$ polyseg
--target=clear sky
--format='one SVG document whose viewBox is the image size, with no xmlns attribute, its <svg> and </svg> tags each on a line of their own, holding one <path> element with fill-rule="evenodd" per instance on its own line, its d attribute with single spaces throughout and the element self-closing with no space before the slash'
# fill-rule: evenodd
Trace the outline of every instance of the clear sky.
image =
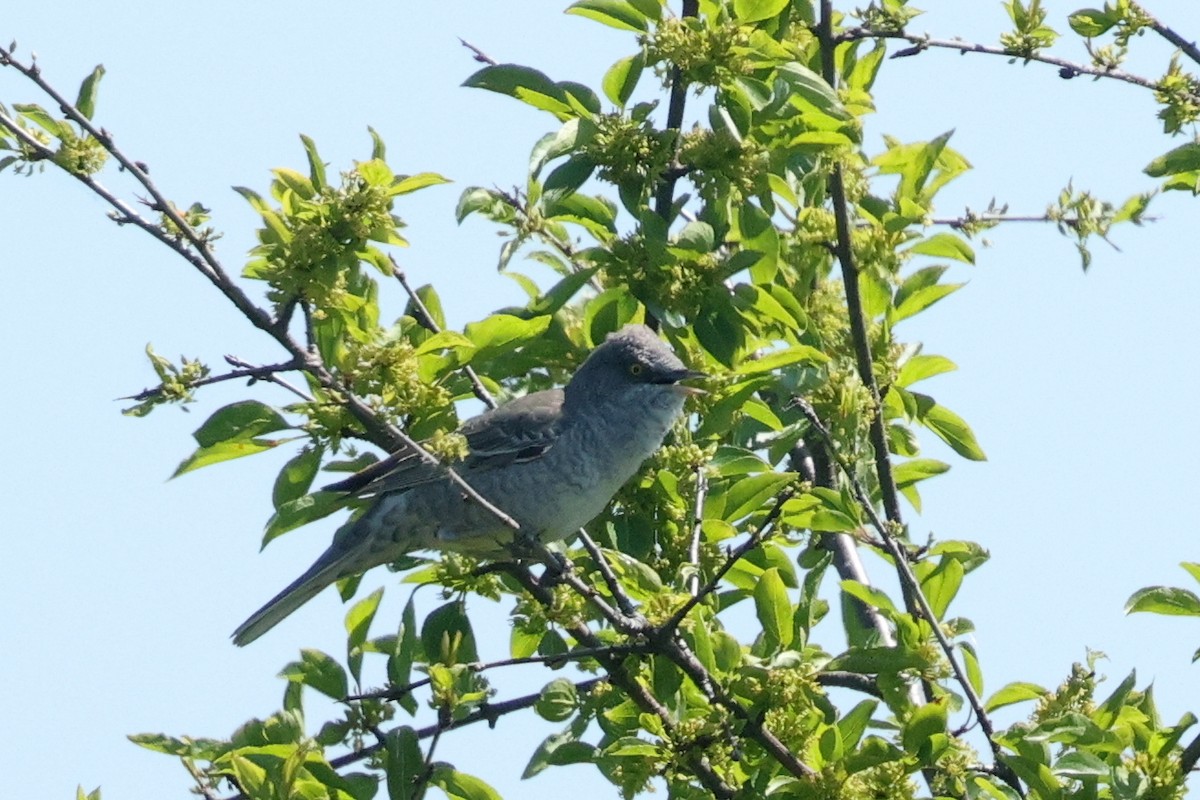
<svg viewBox="0 0 1200 800">
<path fill-rule="evenodd" d="M 0 772 L 24 797 L 68 798 L 78 782 L 115 800 L 185 797 L 190 780 L 175 760 L 130 745 L 124 735 L 143 731 L 223 737 L 249 716 L 275 711 L 284 686 L 275 673 L 304 646 L 342 655 L 341 605 L 327 592 L 254 646 L 239 651 L 227 639 L 234 626 L 303 569 L 326 544 L 333 523 L 297 531 L 257 553 L 274 474 L 289 454 L 274 452 L 165 481 L 193 444 L 189 435 L 213 409 L 259 390 L 228 384 L 204 393 L 190 415 L 168 407 L 143 420 L 122 417 L 120 398 L 154 383 L 142 349 L 201 358 L 219 370 L 223 353 L 265 363 L 282 356 L 187 265 L 143 234 L 108 222 L 103 204 L 59 173 L 23 178 L 0 174 L 0 273 L 4 279 L 4 457 L 0 465 L 6 519 L 0 525 Z M 1164 717 L 1198 709 L 1195 620 L 1122 615 L 1125 598 L 1148 583 L 1187 585 L 1179 561 L 1200 559 L 1192 511 L 1200 437 L 1196 413 L 1198 201 L 1176 195 L 1156 201 L 1157 224 L 1115 232 L 1121 253 L 1097 243 L 1091 273 L 1082 275 L 1072 244 L 1045 227 L 1027 224 L 991 233 L 975 267 L 953 267 L 969 287 L 898 331 L 960 364 L 930 391 L 971 422 L 991 460 L 967 465 L 927 441 L 927 454 L 954 462 L 955 470 L 924 487 L 925 514 L 910 516 L 914 537 L 969 538 L 988 546 L 994 559 L 968 581 L 951 611 L 974 619 L 988 693 L 1015 679 L 1055 686 L 1089 647 L 1107 652 L 1110 687 L 1136 666 L 1141 686 L 1153 680 Z M 230 186 L 266 187 L 271 166 L 304 167 L 298 133 L 312 135 L 333 170 L 369 155 L 368 124 L 380 131 L 398 172 L 439 171 L 456 182 L 402 199 L 412 247 L 398 255 L 415 283 L 434 282 L 457 326 L 522 297 L 515 284 L 494 271 L 499 240 L 483 220 L 454 224 L 453 207 L 463 187 L 521 185 L 530 147 L 554 120 L 507 98 L 457 87 L 476 67 L 458 36 L 492 55 L 595 85 L 611 62 L 633 51 L 630 37 L 562 12 L 563 1 L 342 4 L 212 1 L 201 12 L 145 1 L 86 4 L 49 0 L 10 6 L 0 18 L 0 39 L 37 53 L 46 77 L 70 94 L 95 63 L 107 66 L 96 118 L 180 205 L 200 200 L 213 209 L 220 257 L 236 272 L 253 240 L 254 215 Z M 1040 213 L 1069 179 L 1114 201 L 1152 186 L 1139 169 L 1174 143 L 1161 135 L 1148 92 L 1112 82 L 1064 81 L 1049 67 L 935 52 L 885 65 L 867 141 L 877 150 L 884 132 L 913 141 L 956 129 L 952 142 L 977 168 L 942 194 L 941 214 L 984 208 L 993 196 L 1017 213 Z M 445 736 L 438 754 L 511 795 L 614 796 L 592 767 L 554 768 L 523 785 L 518 777 L 535 745 L 555 727 L 528 716 Z M 999 1 L 929 0 L 910 30 L 994 42 L 1007 23 Z M 502 609 L 476 601 L 484 657 L 504 657 L 509 634 Z M 1200 28 L 1189 0 L 1150 0 L 1148 9 L 1195 39 Z M 500 699 L 535 690 L 550 678 L 538 671 L 495 675 Z M 0 69 L 0 102 L 42 101 L 13 71 Z M 1170 48 L 1147 37 L 1132 69 L 1158 75 Z M 377 621 L 379 632 L 393 625 L 407 590 L 392 590 Z M 1060 31 L 1074 4 L 1045 0 Z M 404 299 L 389 287 L 385 314 L 398 315 Z M 1068 43 L 1065 55 L 1083 59 L 1082 47 Z M 370 584 L 395 583 L 378 570 Z"/>
</svg>

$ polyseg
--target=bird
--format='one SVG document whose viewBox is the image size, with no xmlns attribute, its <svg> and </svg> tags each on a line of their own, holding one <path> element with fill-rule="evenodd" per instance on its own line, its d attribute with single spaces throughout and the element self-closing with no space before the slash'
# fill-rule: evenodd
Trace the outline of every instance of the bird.
<svg viewBox="0 0 1200 800">
<path fill-rule="evenodd" d="M 466 439 L 469 454 L 453 468 L 468 486 L 519 524 L 519 535 L 545 543 L 567 538 L 601 513 L 619 489 L 659 447 L 682 411 L 687 397 L 704 391 L 680 382 L 708 376 L 690 368 L 646 325 L 630 324 L 615 332 L 591 352 L 564 387 L 530 393 L 466 421 L 459 429 Z M 515 531 L 436 469 L 411 454 L 401 453 L 378 462 L 355 476 L 324 489 L 370 498 L 365 510 L 338 529 L 329 548 L 304 573 L 240 625 L 231 637 L 239 647 L 256 640 L 327 586 L 420 550 L 452 551 L 488 558 L 510 553 Z"/>
</svg>

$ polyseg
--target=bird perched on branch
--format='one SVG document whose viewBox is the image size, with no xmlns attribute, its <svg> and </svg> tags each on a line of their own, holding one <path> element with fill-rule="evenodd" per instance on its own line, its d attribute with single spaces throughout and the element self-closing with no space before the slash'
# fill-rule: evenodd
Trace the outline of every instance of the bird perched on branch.
<svg viewBox="0 0 1200 800">
<path fill-rule="evenodd" d="M 657 448 L 682 411 L 686 395 L 701 391 L 678 383 L 705 374 L 691 370 L 645 325 L 628 325 L 595 348 L 564 388 L 532 393 L 469 420 L 461 427 L 470 452 L 454 469 L 477 494 L 520 525 L 519 535 L 545 542 L 567 538 L 599 514 L 621 487 Z M 418 550 L 436 549 L 486 556 L 502 555 L 516 533 L 493 510 L 475 500 L 438 470 L 431 470 L 413 454 L 398 454 L 329 489 L 374 497 L 365 510 L 338 529 L 332 544 L 305 573 L 243 623 L 232 636 L 239 647 L 255 640 L 327 586 Z"/>
</svg>

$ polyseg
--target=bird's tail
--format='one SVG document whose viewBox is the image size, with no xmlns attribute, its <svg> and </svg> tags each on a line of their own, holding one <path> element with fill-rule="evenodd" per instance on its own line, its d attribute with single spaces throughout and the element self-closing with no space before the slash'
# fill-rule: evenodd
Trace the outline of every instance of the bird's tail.
<svg viewBox="0 0 1200 800">
<path fill-rule="evenodd" d="M 297 579 L 264 605 L 239 626 L 232 635 L 233 642 L 238 646 L 243 646 L 257 639 L 323 590 L 341 577 L 341 565 L 336 562 L 322 565 L 323 557 Z"/>
<path fill-rule="evenodd" d="M 352 576 L 399 557 L 394 548 L 372 546 L 376 524 L 372 510 L 347 522 L 335 535 L 333 543 L 310 568 L 241 624 L 232 635 L 233 644 L 243 646 L 257 639 L 327 587 L 340 579 Z"/>
</svg>

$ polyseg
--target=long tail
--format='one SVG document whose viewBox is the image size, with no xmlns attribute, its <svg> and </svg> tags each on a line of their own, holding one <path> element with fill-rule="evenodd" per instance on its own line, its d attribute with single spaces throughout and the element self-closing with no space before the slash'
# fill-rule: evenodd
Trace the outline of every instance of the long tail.
<svg viewBox="0 0 1200 800">
<path fill-rule="evenodd" d="M 232 638 L 236 646 L 243 646 L 257 639 L 327 587 L 344 576 L 345 564 L 339 559 L 327 558 L 335 554 L 332 547 L 303 574 L 253 614 L 234 631 Z"/>
<path fill-rule="evenodd" d="M 232 635 L 233 643 L 241 647 L 260 637 L 331 584 L 343 578 L 362 573 L 373 567 L 396 560 L 405 552 L 389 536 L 376 536 L 380 532 L 380 521 L 377 517 L 381 504 L 377 503 L 364 514 L 347 522 L 335 535 L 331 545 L 310 568 L 241 624 Z"/>
</svg>

